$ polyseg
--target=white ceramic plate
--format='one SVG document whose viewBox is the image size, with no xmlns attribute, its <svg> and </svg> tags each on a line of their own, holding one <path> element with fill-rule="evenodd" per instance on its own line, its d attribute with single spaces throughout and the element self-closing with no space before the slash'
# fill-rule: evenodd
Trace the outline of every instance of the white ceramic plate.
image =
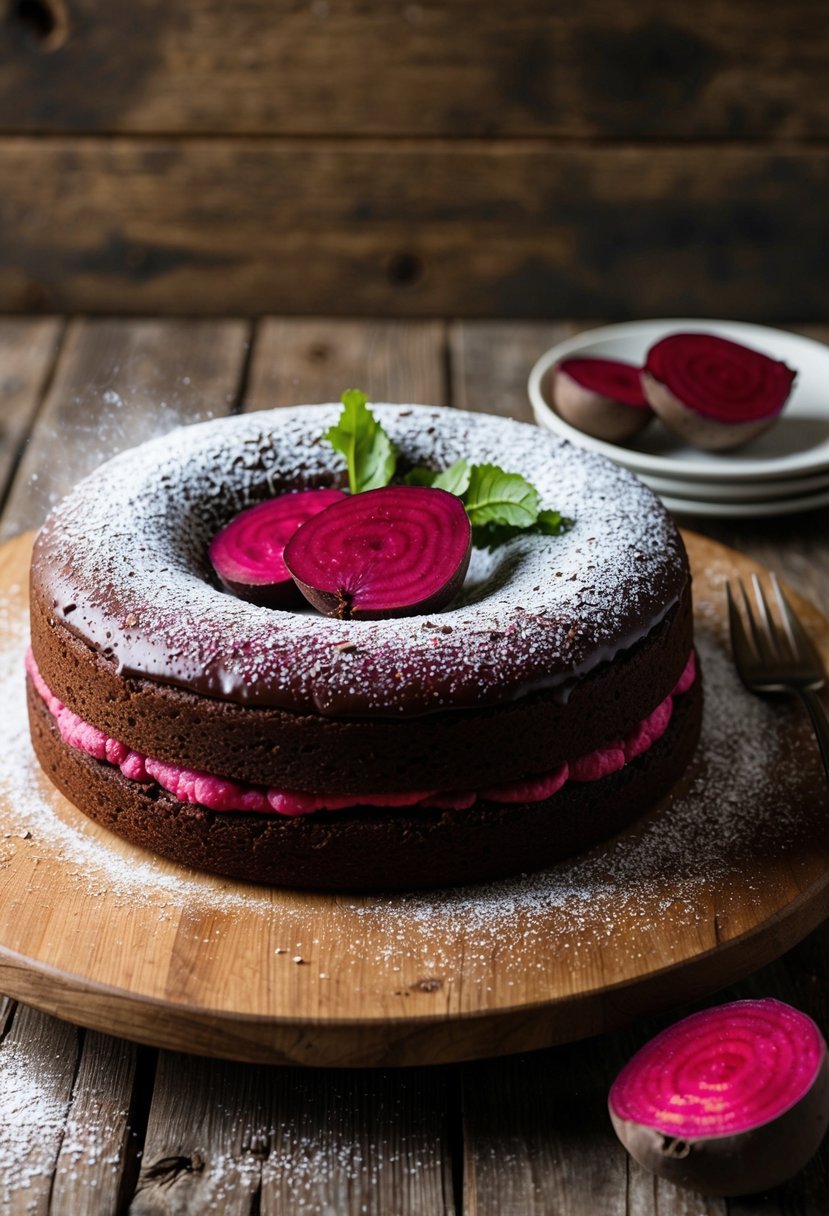
<svg viewBox="0 0 829 1216">
<path fill-rule="evenodd" d="M 716 502 L 776 500 L 817 493 L 829 488 L 829 472 L 797 478 L 776 478 L 757 481 L 713 482 L 701 480 L 662 477 L 654 474 L 639 472 L 638 476 L 656 493 Z"/>
<path fill-rule="evenodd" d="M 790 498 L 756 501 L 731 501 L 697 500 L 664 494 L 658 496 L 671 513 L 689 517 L 741 518 L 753 518 L 787 515 L 810 510 L 829 505 L 829 488 L 820 493 L 796 496 Z"/>
<path fill-rule="evenodd" d="M 529 378 L 529 394 L 537 422 L 581 445 L 602 453 L 635 472 L 674 478 L 724 482 L 792 477 L 829 471 L 829 346 L 788 332 L 747 323 L 679 318 L 625 323 L 584 332 L 551 348 L 535 363 Z M 679 331 L 708 332 L 738 341 L 784 361 L 798 373 L 794 391 L 779 420 L 770 429 L 742 449 L 729 453 L 708 453 L 682 443 L 656 420 L 628 445 L 620 446 L 589 437 L 564 422 L 548 403 L 547 392 L 550 368 L 562 358 L 576 356 L 608 357 L 641 363 L 651 345 L 666 334 Z"/>
</svg>

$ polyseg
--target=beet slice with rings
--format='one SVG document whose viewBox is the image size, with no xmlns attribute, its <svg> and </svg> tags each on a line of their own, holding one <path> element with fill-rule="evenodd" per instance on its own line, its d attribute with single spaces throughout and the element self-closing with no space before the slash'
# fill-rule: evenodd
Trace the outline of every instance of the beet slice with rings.
<svg viewBox="0 0 829 1216">
<path fill-rule="evenodd" d="M 209 547 L 210 562 L 225 589 L 238 597 L 261 606 L 285 609 L 302 605 L 302 598 L 283 560 L 283 551 L 288 540 L 306 520 L 345 497 L 345 493 L 332 487 L 291 492 L 243 510 L 214 536 Z"/>
<path fill-rule="evenodd" d="M 652 1039 L 625 1065 L 609 1092 L 609 1112 L 616 1133 L 636 1161 L 655 1174 L 708 1195 L 725 1196 L 753 1193 L 781 1184 L 802 1168 L 816 1151 L 829 1123 L 829 1056 L 820 1028 L 805 1014 L 775 998 L 735 1001 L 685 1018 Z"/>
<path fill-rule="evenodd" d="M 554 368 L 552 393 L 554 403 L 560 416 L 567 422 L 586 434 L 611 442 L 623 442 L 640 432 L 654 415 L 644 395 L 639 367 L 623 361 L 603 358 L 575 357 L 563 360 Z"/>
<path fill-rule="evenodd" d="M 302 525 L 285 547 L 285 563 L 305 597 L 324 614 L 343 618 L 379 619 L 434 611 L 447 604 L 460 589 L 467 569 L 471 548 L 471 526 L 463 504 L 457 496 L 441 489 L 413 486 L 392 486 L 366 491 L 334 504 Z"/>
<path fill-rule="evenodd" d="M 740 446 L 759 435 L 777 419 L 790 395 L 797 374 L 784 363 L 736 342 L 707 333 L 675 333 L 662 338 L 648 352 L 642 374 L 643 391 L 654 411 L 668 428 L 692 445 L 712 450 L 726 450 Z"/>
</svg>

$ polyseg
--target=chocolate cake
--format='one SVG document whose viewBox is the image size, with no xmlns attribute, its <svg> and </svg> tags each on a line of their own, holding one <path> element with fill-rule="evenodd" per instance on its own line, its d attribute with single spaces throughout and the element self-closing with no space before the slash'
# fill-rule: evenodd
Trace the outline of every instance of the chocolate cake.
<svg viewBox="0 0 829 1216">
<path fill-rule="evenodd" d="M 83 482 L 51 513 L 36 541 L 32 566 L 32 650 L 27 667 L 34 750 L 54 782 L 82 811 L 128 839 L 174 860 L 235 877 L 297 887 L 344 889 L 400 888 L 483 879 L 542 866 L 612 834 L 667 793 L 688 764 L 699 734 L 702 690 L 693 659 L 690 578 L 682 540 L 658 500 L 628 472 L 536 428 L 503 419 L 423 406 L 371 406 L 407 464 L 445 469 L 461 458 L 520 472 L 539 490 L 543 504 L 575 520 L 564 536 L 519 535 L 492 551 L 474 549 L 462 591 L 448 607 L 430 614 L 383 620 L 340 620 L 314 613 L 257 607 L 222 590 L 206 557 L 212 537 L 241 509 L 290 489 L 344 485 L 344 464 L 323 438 L 339 407 L 308 406 L 219 420 L 189 427 L 116 457 Z"/>
</svg>

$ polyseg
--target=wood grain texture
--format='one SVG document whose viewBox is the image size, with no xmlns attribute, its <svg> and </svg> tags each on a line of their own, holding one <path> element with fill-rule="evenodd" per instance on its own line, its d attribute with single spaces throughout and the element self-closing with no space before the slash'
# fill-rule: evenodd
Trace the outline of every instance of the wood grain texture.
<svg viewBox="0 0 829 1216">
<path fill-rule="evenodd" d="M 706 315 L 766 319 L 821 315 L 829 264 L 823 212 L 813 204 L 829 184 L 829 151 L 819 146 L 606 147 L 552 146 L 541 141 L 299 141 L 272 139 L 0 139 L 0 174 L 5 184 L 0 206 L 0 310 L 73 310 L 128 313 L 329 313 L 354 316 L 447 315 L 516 317 Z"/>
<path fill-rule="evenodd" d="M 0 1047 L 0 1191 L 4 1216 L 46 1216 L 50 1209 L 52 1184 L 66 1129 L 80 1053 L 81 1033 L 74 1027 L 19 1005 Z"/>
<path fill-rule="evenodd" d="M 41 397 L 54 364 L 64 324 L 56 319 L 5 319 L 0 322 L 0 503 L 34 421 Z"/>
<path fill-rule="evenodd" d="M 50 506 L 86 474 L 111 455 L 182 424 L 229 412 L 233 407 L 250 334 L 244 322 L 143 321 L 138 323 L 73 321 L 68 329 L 61 360 L 38 419 L 38 427 L 22 458 L 3 513 L 0 535 L 9 536 L 41 522 Z"/>
<path fill-rule="evenodd" d="M 129 1123 L 133 1102 L 137 1053 L 135 1046 L 125 1041 L 89 1032 L 84 1036 L 70 1103 L 66 1113 L 51 1193 L 49 1211 L 53 1213 L 117 1212 L 134 1144 L 134 1134 Z"/>
<path fill-rule="evenodd" d="M 339 1065 L 436 1063 L 548 1045 L 609 1028 L 652 1008 L 715 988 L 758 967 L 806 935 L 829 912 L 829 801 L 807 723 L 781 709 L 774 724 L 786 752 L 803 753 L 803 762 L 776 790 L 775 807 L 797 807 L 797 814 L 767 816 L 758 832 L 754 814 L 730 846 L 725 870 L 707 875 L 704 892 L 689 898 L 684 865 L 671 860 L 629 900 L 619 897 L 610 908 L 591 894 L 572 919 L 566 902 L 544 897 L 544 880 L 527 908 L 520 901 L 485 927 L 488 895 L 465 896 L 459 904 L 440 892 L 421 905 L 407 897 L 336 897 L 241 885 L 153 859 L 81 817 L 38 773 L 21 799 L 1 801 L 5 865 L 0 871 L 0 988 L 13 996 L 82 1024 L 157 1045 L 245 1060 Z M 752 566 L 738 554 L 689 535 L 699 636 L 724 649 L 722 578 Z M 23 614 L 28 543 L 22 537 L 0 549 L 0 584 L 8 590 L 7 629 Z M 596 851 L 609 864 L 648 827 L 642 823 Z M 799 607 L 819 644 L 829 651 L 829 623 L 803 602 Z M 704 782 L 709 760 L 703 747 L 689 769 L 688 784 Z M 660 808 L 666 833 L 680 803 Z M 779 768 L 774 763 L 763 777 L 772 783 Z M 705 819 L 693 829 L 704 840 Z"/>
<path fill-rule="evenodd" d="M 829 1141 L 825 1141 L 812 1162 L 791 1181 L 766 1195 L 724 1200 L 707 1198 L 657 1179 L 629 1159 L 614 1135 L 606 1110 L 607 1093 L 616 1073 L 637 1049 L 677 1017 L 690 1013 L 708 1003 L 699 1002 L 661 1017 L 641 1020 L 633 1028 L 596 1040 L 505 1061 L 481 1062 L 462 1066 L 467 1216 L 538 1216 L 556 1210 L 571 1216 L 761 1216 L 822 1215 L 829 1178 Z M 717 1001 L 774 996 L 807 1012 L 824 1029 L 829 1022 L 826 986 L 822 981 L 829 944 L 829 929 L 825 924 L 794 950 L 741 983 L 718 993 Z"/>
<path fill-rule="evenodd" d="M 450 328 L 450 359 L 453 401 L 459 408 L 504 416 L 532 423 L 534 418 L 527 392 L 528 370 L 546 350 L 588 326 L 575 323 L 549 322 L 508 322 L 498 320 L 475 322 L 455 321 Z"/>
<path fill-rule="evenodd" d="M 643 0 L 631 9 L 608 0 L 588 0 L 576 7 L 536 0 L 514 0 L 507 6 L 462 0 L 394 5 L 375 0 L 295 4 L 287 0 L 238 0 L 231 11 L 217 0 L 181 0 L 173 6 L 150 0 L 108 6 L 101 0 L 73 0 L 67 5 L 44 2 L 43 7 L 67 14 L 51 30 L 37 22 L 31 6 L 9 3 L 7 20 L 0 27 L 0 117 L 3 131 L 237 132 L 269 134 L 542 135 L 568 138 L 760 138 L 817 138 L 829 135 L 829 103 L 824 89 L 827 51 L 822 8 L 818 0 L 799 0 L 773 9 L 745 0 Z"/>
<path fill-rule="evenodd" d="M 265 319 L 259 326 L 244 403 L 244 409 L 266 409 L 283 405 L 338 401 L 344 389 L 359 386 L 373 401 L 446 403 L 445 350 L 445 326 L 440 322 L 356 321 L 332 319 Z"/>
<path fill-rule="evenodd" d="M 158 1216 L 169 1213 L 219 1213 L 229 1216 L 298 1216 L 302 1213 L 335 1213 L 339 1216 L 385 1216 L 389 1213 L 454 1213 L 447 1122 L 449 1073 L 439 1070 L 371 1074 L 262 1068 L 205 1061 L 161 1052 L 141 1174 L 130 1212 L 135 1216 Z"/>
</svg>

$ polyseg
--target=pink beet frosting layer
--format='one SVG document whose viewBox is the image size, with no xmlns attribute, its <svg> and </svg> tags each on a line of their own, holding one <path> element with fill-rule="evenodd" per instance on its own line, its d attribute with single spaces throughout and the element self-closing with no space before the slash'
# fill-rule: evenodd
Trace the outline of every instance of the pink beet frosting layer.
<svg viewBox="0 0 829 1216">
<path fill-rule="evenodd" d="M 77 716 L 51 692 L 41 675 L 31 650 L 26 654 L 26 669 L 35 687 L 51 713 L 64 743 L 119 768 L 126 778 L 146 783 L 155 781 L 178 800 L 222 812 L 240 811 L 298 816 L 323 810 L 334 811 L 356 806 L 437 808 L 449 810 L 470 808 L 478 798 L 502 803 L 539 801 L 550 797 L 568 781 L 595 781 L 618 770 L 653 745 L 667 729 L 672 714 L 674 697 L 688 691 L 696 677 L 696 664 L 693 650 L 673 692 L 624 739 L 565 763 L 552 772 L 518 782 L 475 791 L 431 791 L 339 797 L 252 786 L 149 757 L 133 750 Z"/>
</svg>

